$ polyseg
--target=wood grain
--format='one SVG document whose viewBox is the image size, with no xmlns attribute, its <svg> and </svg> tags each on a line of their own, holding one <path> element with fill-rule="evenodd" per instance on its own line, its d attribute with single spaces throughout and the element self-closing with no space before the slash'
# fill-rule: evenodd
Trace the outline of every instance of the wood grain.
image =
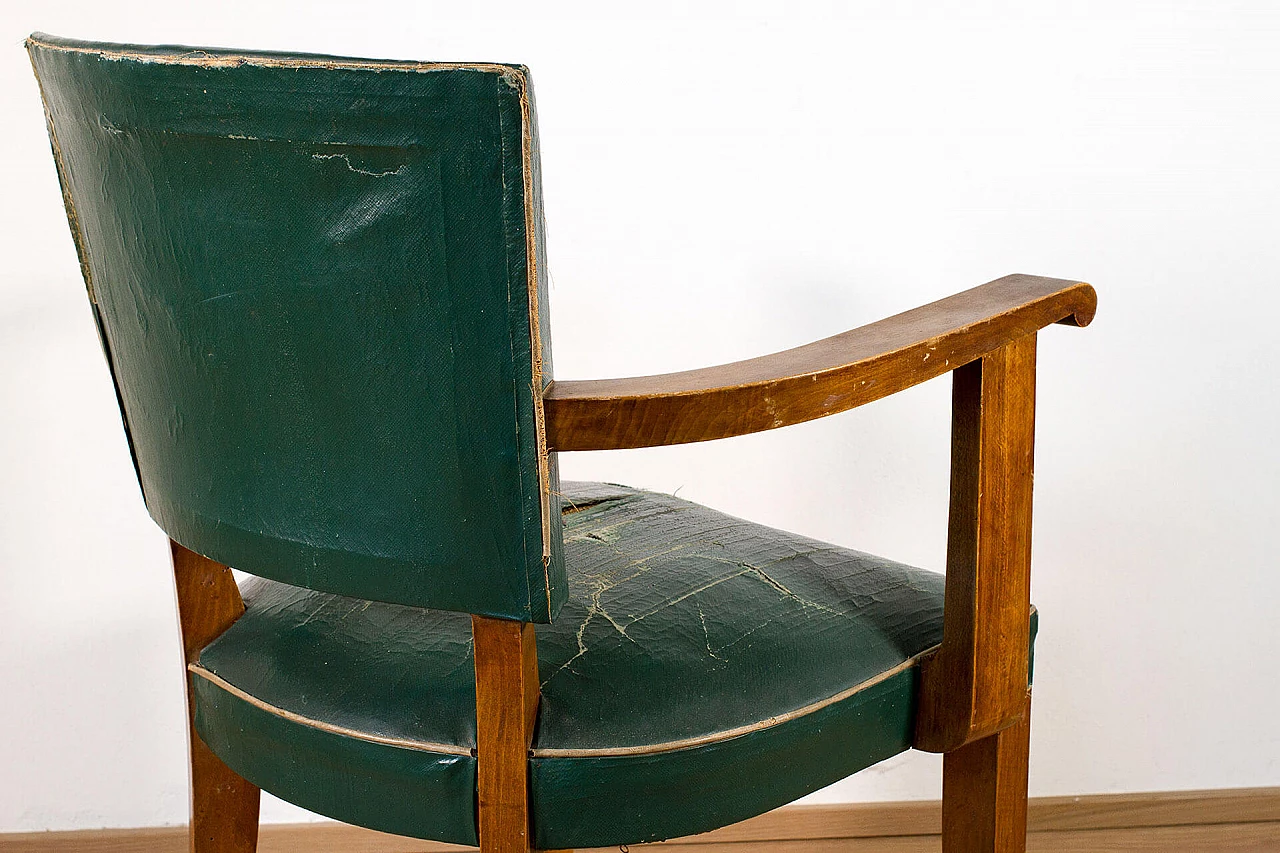
<svg viewBox="0 0 1280 853">
<path fill-rule="evenodd" d="M 1028 693 L 1021 720 L 1007 728 L 944 755 L 942 814 L 942 853 L 1024 853 L 1027 841 L 1027 796 L 1030 719 L 1030 697 Z"/>
<path fill-rule="evenodd" d="M 1034 428 L 1036 336 L 1032 333 L 954 371 L 951 486 L 943 638 L 940 649 L 920 662 L 920 701 L 913 746 L 926 751 L 945 752 L 994 733 L 1018 721 L 1025 707 L 1029 673 L 1030 565 Z"/>
<path fill-rule="evenodd" d="M 1029 851 L 1185 850 L 1190 851 L 1280 851 L 1280 787 L 1035 798 L 1029 801 Z M 741 853 L 773 853 L 784 849 L 860 851 L 940 851 L 941 804 L 937 801 L 789 806 L 713 832 L 654 845 L 633 845 L 631 849 L 683 849 L 693 853 L 715 853 L 716 848 Z M 458 853 L 475 848 L 415 840 L 331 822 L 262 826 L 260 853 Z M 0 834 L 0 853 L 182 853 L 188 848 L 186 827 L 158 828 Z"/>
<path fill-rule="evenodd" d="M 191 551 L 170 540 L 184 658 L 183 677 L 186 689 L 191 796 L 190 853 L 254 853 L 257 844 L 260 790 L 228 768 L 201 739 L 195 729 L 193 690 L 186 666 L 196 661 L 202 649 L 223 632 L 244 613 L 244 605 L 230 569 Z"/>
<path fill-rule="evenodd" d="M 1162 792 L 1034 798 L 1029 800 L 1028 825 L 1030 832 L 1045 832 L 1227 823 L 1280 822 L 1280 787 L 1176 792 Z M 786 806 L 749 820 L 691 838 L 679 839 L 681 843 L 816 839 L 829 838 L 876 838 L 889 836 L 936 835 L 941 833 L 942 807 L 938 800 L 900 802 Z"/>
<path fill-rule="evenodd" d="M 1258 822 L 1280 822 L 1280 788 L 1244 788 L 1212 790 L 1095 795 L 1067 797 L 1037 798 L 1029 801 L 1029 830 L 1034 831 L 1093 830 L 1097 829 Z"/>
<path fill-rule="evenodd" d="M 481 853 L 524 853 L 530 849 L 528 758 L 538 706 L 539 690 L 535 635 L 533 624 L 473 616 L 476 679 L 478 826 Z"/>
<path fill-rule="evenodd" d="M 834 414 L 878 399 L 943 374 L 1057 321 L 1082 326 L 1092 321 L 1097 295 L 1087 283 L 1014 274 L 905 313 L 808 345 L 762 357 L 698 370 L 624 379 L 554 381 L 544 396 L 548 442 L 552 449 L 562 451 L 644 447 L 711 440 L 780 427 Z"/>
<path fill-rule="evenodd" d="M 1144 851 L 1202 853 L 1274 853 L 1280 849 L 1280 823 L 1250 823 L 1091 831 L 1034 833 L 1028 837 L 1027 850 L 1031 853 L 1120 853 L 1124 851 Z M 939 836 L 901 836 L 895 837 L 765 841 L 738 843 L 687 844 L 682 841 L 653 845 L 654 849 L 692 853 L 940 853 L 943 849 Z M 617 853 L 617 848 L 600 848 L 580 853 Z M 651 845 L 635 845 L 630 850 L 638 851 Z"/>
</svg>

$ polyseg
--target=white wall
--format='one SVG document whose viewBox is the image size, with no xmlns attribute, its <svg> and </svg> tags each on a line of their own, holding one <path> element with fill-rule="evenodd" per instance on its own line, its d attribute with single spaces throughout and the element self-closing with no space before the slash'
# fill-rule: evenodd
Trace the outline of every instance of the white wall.
<svg viewBox="0 0 1280 853">
<path fill-rule="evenodd" d="M 1040 795 L 1280 784 L 1275 655 L 1280 576 L 1273 544 L 1280 519 L 1276 324 L 1280 321 L 1280 10 L 1239 3 L 1176 2 L 859 4 L 723 3 L 689 14 L 680 4 L 640 3 L 615 16 L 591 4 L 486 3 L 468 14 L 431 2 L 78 2 L 10 4 L 0 27 L 0 200 L 0 816 L 0 831 L 150 825 L 186 820 L 181 673 L 164 538 L 143 512 L 62 212 L 34 82 L 18 42 L 31 29 L 87 38 L 307 50 L 386 57 L 522 61 L 534 69 L 543 135 L 557 369 L 561 378 L 629 375 L 729 361 L 822 337 L 1014 271 L 1092 280 L 1102 296 L 1097 322 L 1085 331 L 1054 326 L 1041 336 L 1034 596 L 1041 609 L 1031 790 Z M 782 431 L 701 446 L 563 458 L 565 474 L 661 488 L 751 518 L 927 566 L 943 565 L 949 383 L 938 380 L 860 411 Z M 938 797 L 937 758 L 912 753 L 816 794 L 822 801 Z M 269 801 L 266 820 L 299 819 L 294 809 Z"/>
</svg>

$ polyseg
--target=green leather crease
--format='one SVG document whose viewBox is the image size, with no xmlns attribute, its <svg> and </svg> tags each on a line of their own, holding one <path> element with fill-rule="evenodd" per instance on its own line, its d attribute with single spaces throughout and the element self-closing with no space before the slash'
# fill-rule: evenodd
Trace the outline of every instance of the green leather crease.
<svg viewBox="0 0 1280 853">
<path fill-rule="evenodd" d="M 604 846 L 676 837 L 705 831 L 773 809 L 909 747 L 914 724 L 917 656 L 941 641 L 943 576 L 740 520 L 677 498 L 615 486 L 565 483 L 564 547 L 570 594 L 557 620 L 536 630 L 542 694 L 531 765 L 534 841 L 542 849 Z M 405 835 L 475 845 L 474 788 L 475 704 L 469 621 L 465 615 L 369 602 L 255 580 L 245 587 L 248 612 L 204 652 L 193 675 L 200 735 L 233 769 L 280 797 L 345 821 Z"/>
<path fill-rule="evenodd" d="M 540 477 L 540 398 L 551 377 L 538 160 L 528 71 L 520 66 L 400 63 L 313 56 L 91 44 L 35 36 L 28 44 L 43 94 L 65 199 L 147 507 L 171 539 L 220 562 L 278 581 L 370 599 L 542 622 L 552 619 L 565 594 L 554 458 Z"/>
</svg>

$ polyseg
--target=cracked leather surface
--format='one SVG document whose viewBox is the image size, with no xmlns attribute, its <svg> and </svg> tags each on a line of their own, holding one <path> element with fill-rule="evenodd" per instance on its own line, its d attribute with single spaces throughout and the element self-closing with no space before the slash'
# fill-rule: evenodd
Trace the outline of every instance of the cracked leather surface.
<svg viewBox="0 0 1280 853">
<path fill-rule="evenodd" d="M 535 830 L 542 847 L 596 846 L 689 834 L 763 812 L 908 747 L 912 728 L 914 667 L 865 689 L 855 690 L 941 641 L 943 576 L 750 523 L 674 497 L 614 486 L 570 483 L 563 486 L 569 598 L 555 622 L 536 629 L 543 696 L 533 760 Z M 466 826 L 429 826 L 446 812 L 469 814 L 471 757 L 433 754 L 429 744 L 474 747 L 474 678 L 466 615 L 367 602 L 256 580 L 245 589 L 249 612 L 203 652 L 200 665 L 261 702 L 330 726 L 417 744 L 422 754 L 419 772 L 436 805 L 379 821 L 401 794 L 383 792 L 369 802 L 318 803 L 290 787 L 285 797 L 337 817 L 402 833 L 474 844 Z M 266 789 L 279 792 L 277 757 L 306 724 L 276 720 L 197 675 L 199 727 L 212 747 Z M 358 762 L 376 779 L 384 753 L 411 761 L 404 746 L 344 745 L 367 755 Z M 253 756 L 244 747 L 265 725 L 279 728 Z M 682 804 L 692 778 L 701 791 L 722 793 Z M 314 730 L 300 734 L 312 740 L 353 738 Z"/>
</svg>

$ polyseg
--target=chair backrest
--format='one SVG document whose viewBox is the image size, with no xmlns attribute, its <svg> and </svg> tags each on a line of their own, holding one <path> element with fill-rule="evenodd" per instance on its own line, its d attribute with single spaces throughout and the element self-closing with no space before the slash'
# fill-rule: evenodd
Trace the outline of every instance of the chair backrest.
<svg viewBox="0 0 1280 853">
<path fill-rule="evenodd" d="M 222 563 L 287 583 L 371 599 L 540 622 L 552 620 L 566 594 L 555 459 L 545 449 L 541 396 L 551 378 L 536 132 L 528 70 L 516 65 L 400 62 L 76 42 L 35 35 L 27 42 L 44 100 L 69 219 L 148 511 L 174 541 Z"/>
</svg>

